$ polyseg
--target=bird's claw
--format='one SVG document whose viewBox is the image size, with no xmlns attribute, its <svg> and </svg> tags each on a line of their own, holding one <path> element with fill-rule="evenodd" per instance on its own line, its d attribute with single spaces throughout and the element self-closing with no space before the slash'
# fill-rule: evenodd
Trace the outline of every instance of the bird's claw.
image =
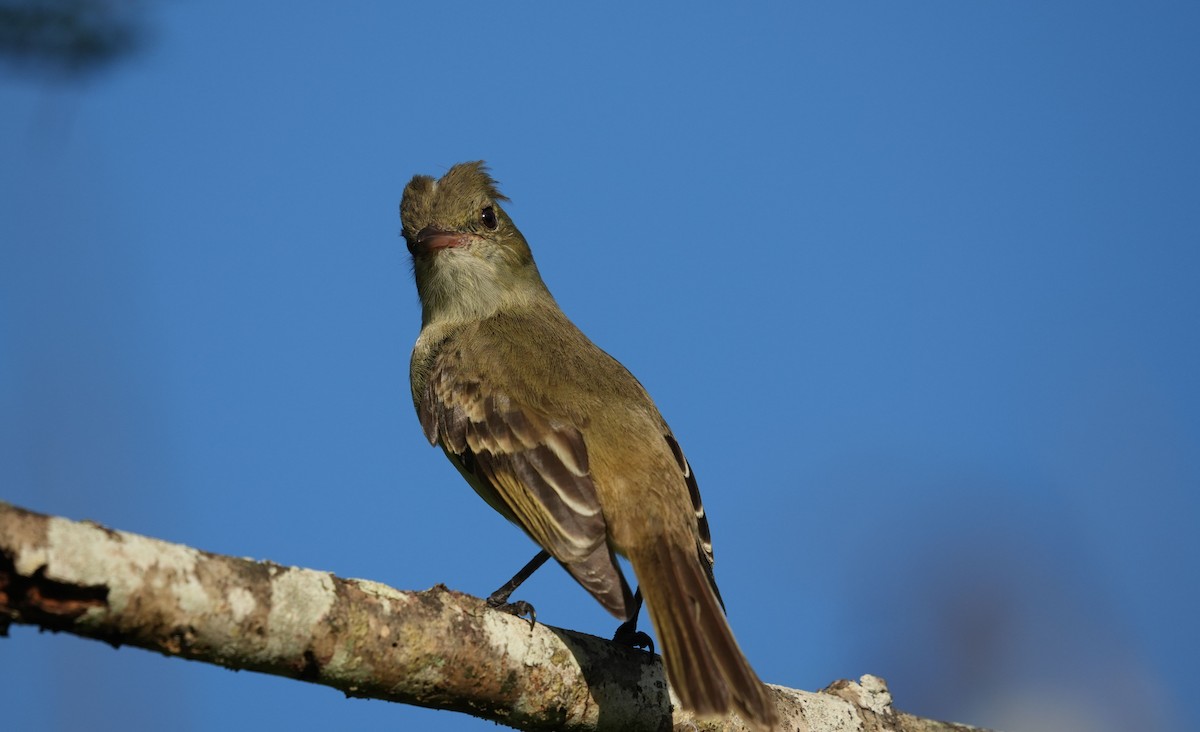
<svg viewBox="0 0 1200 732">
<path fill-rule="evenodd" d="M 629 621 L 619 626 L 613 637 L 613 641 L 617 643 L 635 648 L 639 648 L 647 650 L 651 655 L 655 652 L 653 640 L 645 632 L 637 630 L 635 621 Z"/>
<path fill-rule="evenodd" d="M 488 598 L 486 602 L 489 607 L 508 613 L 520 618 L 528 617 L 531 629 L 536 625 L 536 612 L 534 607 L 528 602 L 519 600 L 512 602 L 507 602 L 507 595 L 499 597 L 495 594 Z"/>
</svg>

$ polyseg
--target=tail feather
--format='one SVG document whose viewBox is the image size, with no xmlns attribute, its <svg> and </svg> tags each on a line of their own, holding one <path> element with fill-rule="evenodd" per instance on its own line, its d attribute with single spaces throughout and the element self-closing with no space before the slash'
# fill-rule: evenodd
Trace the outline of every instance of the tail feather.
<svg viewBox="0 0 1200 732">
<path fill-rule="evenodd" d="M 717 716 L 735 712 L 751 727 L 764 730 L 774 729 L 779 722 L 774 700 L 740 650 L 729 626 L 717 595 L 694 550 L 689 552 L 664 540 L 630 555 L 660 643 L 668 680 L 684 708 L 703 716 Z"/>
</svg>

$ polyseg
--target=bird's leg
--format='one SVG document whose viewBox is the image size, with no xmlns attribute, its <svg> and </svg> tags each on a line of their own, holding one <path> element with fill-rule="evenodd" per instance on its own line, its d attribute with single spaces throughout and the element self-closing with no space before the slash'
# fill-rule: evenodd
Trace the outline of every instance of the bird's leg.
<svg viewBox="0 0 1200 732">
<path fill-rule="evenodd" d="M 634 606 L 631 618 L 619 626 L 613 637 L 614 642 L 637 648 L 647 649 L 649 653 L 654 653 L 654 644 L 652 639 L 644 632 L 637 630 L 637 621 L 643 601 L 642 594 L 639 587 L 634 596 Z"/>
<path fill-rule="evenodd" d="M 516 589 L 550 558 L 550 553 L 543 549 L 516 574 L 488 597 L 486 602 L 489 607 L 505 611 L 520 617 L 528 615 L 532 627 L 536 622 L 536 612 L 532 605 L 524 601 L 508 602 L 509 598 Z"/>
</svg>

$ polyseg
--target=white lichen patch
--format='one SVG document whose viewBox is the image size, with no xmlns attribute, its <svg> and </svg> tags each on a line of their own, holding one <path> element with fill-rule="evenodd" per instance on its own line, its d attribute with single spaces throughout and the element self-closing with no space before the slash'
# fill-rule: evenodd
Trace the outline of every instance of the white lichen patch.
<svg viewBox="0 0 1200 732">
<path fill-rule="evenodd" d="M 861 716 L 853 704 L 845 700 L 830 694 L 804 694 L 796 698 L 803 710 L 803 717 L 807 722 L 809 729 L 824 730 L 831 732 L 861 732 L 863 728 Z"/>
<path fill-rule="evenodd" d="M 891 712 L 892 697 L 883 678 L 868 674 L 860 678 L 861 692 L 859 696 L 861 706 L 879 715 L 883 715 Z"/>
<path fill-rule="evenodd" d="M 15 572 L 23 576 L 30 576 L 40 568 L 48 565 L 51 552 L 51 547 L 45 543 L 32 547 L 24 545 L 15 546 L 14 559 Z"/>
<path fill-rule="evenodd" d="M 362 579 L 351 579 L 347 581 L 354 583 L 365 593 L 390 602 L 380 604 L 381 612 L 386 615 L 390 613 L 391 607 L 390 603 L 397 603 L 405 606 L 413 601 L 412 597 L 387 585 L 374 581 Z"/>
<path fill-rule="evenodd" d="M 71 584 L 108 587 L 108 604 L 113 612 L 119 613 L 149 584 L 159 590 L 165 588 L 174 594 L 177 605 L 184 613 L 201 612 L 207 605 L 207 597 L 195 571 L 200 554 L 197 550 L 123 532 L 113 532 L 94 525 L 79 523 L 60 518 L 50 518 L 47 525 L 46 544 L 40 551 L 21 553 L 18 572 L 29 573 L 44 565 L 46 578 Z M 95 608 L 88 613 L 104 613 L 103 609 Z"/>
<path fill-rule="evenodd" d="M 234 587 L 227 592 L 226 600 L 229 607 L 232 620 L 236 623 L 240 623 L 254 612 L 257 606 L 257 603 L 252 593 L 246 589 L 241 587 Z"/>
<path fill-rule="evenodd" d="M 549 661 L 558 645 L 557 639 L 547 632 L 540 634 L 535 626 L 532 630 L 528 621 L 518 617 L 498 612 L 485 612 L 479 617 L 480 624 L 484 631 L 486 639 L 496 656 L 512 656 L 528 666 L 541 665 Z"/>
<path fill-rule="evenodd" d="M 275 657 L 300 655 L 306 649 L 314 628 L 328 613 L 335 601 L 334 583 L 329 573 L 297 568 L 279 568 L 271 579 L 271 605 L 267 620 L 268 640 L 268 653 Z"/>
</svg>

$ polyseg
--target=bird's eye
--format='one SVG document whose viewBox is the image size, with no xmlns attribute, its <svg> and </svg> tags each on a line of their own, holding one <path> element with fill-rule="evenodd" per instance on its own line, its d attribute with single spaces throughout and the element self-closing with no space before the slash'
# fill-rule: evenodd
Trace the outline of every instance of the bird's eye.
<svg viewBox="0 0 1200 732">
<path fill-rule="evenodd" d="M 498 222 L 495 211 L 493 206 L 486 206 L 481 210 L 480 219 L 485 227 L 490 230 L 494 230 L 498 227 Z"/>
</svg>

